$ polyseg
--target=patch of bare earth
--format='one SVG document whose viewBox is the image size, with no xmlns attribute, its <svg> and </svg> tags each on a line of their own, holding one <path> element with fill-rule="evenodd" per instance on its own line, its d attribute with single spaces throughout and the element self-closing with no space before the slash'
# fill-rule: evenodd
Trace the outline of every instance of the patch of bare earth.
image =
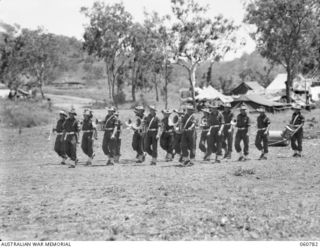
<svg viewBox="0 0 320 248">
<path fill-rule="evenodd" d="M 21 136 L 15 129 L 1 129 L 0 142 L 1 147 L 0 186 L 0 239 L 5 240 L 311 240 L 320 238 L 320 199 L 319 140 L 304 140 L 305 151 L 302 158 L 292 158 L 288 147 L 270 148 L 269 161 L 257 161 L 258 153 L 252 144 L 250 148 L 251 161 L 237 163 L 234 153 L 231 161 L 218 164 L 200 162 L 202 155 L 198 152 L 196 166 L 185 168 L 176 167 L 177 162 L 167 163 L 163 162 L 164 152 L 160 151 L 158 166 L 149 166 L 149 157 L 145 164 L 137 166 L 132 161 L 135 155 L 131 148 L 131 135 L 128 130 L 124 130 L 121 164 L 114 166 L 105 166 L 106 159 L 101 150 L 102 133 L 99 133 L 99 139 L 95 146 L 97 156 L 93 167 L 84 167 L 86 157 L 78 150 L 80 165 L 75 169 L 69 169 L 65 166 L 59 165 L 59 159 L 53 151 L 53 140 L 47 141 L 49 127 L 23 129 Z"/>
</svg>

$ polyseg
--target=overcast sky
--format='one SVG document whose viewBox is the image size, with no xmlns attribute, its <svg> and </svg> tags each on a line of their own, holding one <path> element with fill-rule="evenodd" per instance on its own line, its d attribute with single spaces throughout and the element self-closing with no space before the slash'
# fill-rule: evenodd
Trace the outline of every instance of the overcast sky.
<svg viewBox="0 0 320 248">
<path fill-rule="evenodd" d="M 69 36 L 74 36 L 81 40 L 83 33 L 83 26 L 87 21 L 79 11 L 82 6 L 91 7 L 95 0 L 0 0 L 0 20 L 10 24 L 16 23 L 23 27 L 34 29 L 40 26 L 53 33 Z M 202 4 L 209 4 L 210 8 L 208 13 L 213 16 L 219 14 L 221 14 L 228 18 L 233 19 L 237 24 L 241 24 L 244 15 L 243 0 L 196 0 Z M 141 22 L 143 19 L 143 12 L 145 8 L 148 12 L 156 11 L 162 15 L 170 14 L 170 0 L 122 0 L 126 8 L 133 16 L 135 21 Z M 237 55 L 229 54 L 227 60 L 231 59 L 236 56 L 240 56 L 244 52 L 252 52 L 254 49 L 254 42 L 249 38 L 246 27 L 242 27 L 239 36 L 247 41 L 247 45 L 237 52 Z M 120 2 L 116 0 L 102 0 L 107 3 Z"/>
</svg>

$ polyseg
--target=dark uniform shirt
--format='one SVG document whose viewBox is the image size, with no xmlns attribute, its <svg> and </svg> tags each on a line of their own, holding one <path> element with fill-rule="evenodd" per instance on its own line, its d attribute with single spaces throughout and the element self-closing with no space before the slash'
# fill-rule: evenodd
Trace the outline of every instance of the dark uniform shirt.
<svg viewBox="0 0 320 248">
<path fill-rule="evenodd" d="M 63 125 L 66 119 L 60 119 L 57 121 L 56 128 L 54 130 L 58 133 L 62 133 L 63 129 Z"/>
<path fill-rule="evenodd" d="M 159 122 L 159 118 L 156 116 L 152 116 L 150 113 L 148 116 L 144 118 L 144 124 L 147 132 L 148 131 L 150 130 L 154 131 L 158 130 L 160 121 Z"/>
<path fill-rule="evenodd" d="M 83 122 L 82 126 L 82 130 L 85 131 L 94 130 L 95 128 L 94 124 L 93 123 L 92 119 L 84 119 Z"/>
<path fill-rule="evenodd" d="M 189 128 L 194 124 L 196 123 L 195 119 L 193 114 L 185 114 L 182 118 L 181 123 L 183 131 L 184 130 Z"/>
<path fill-rule="evenodd" d="M 224 118 L 225 124 L 230 124 L 234 118 L 234 114 L 230 111 L 223 111 L 223 113 L 222 113 Z"/>
<path fill-rule="evenodd" d="M 169 119 L 168 117 L 164 117 L 161 122 L 163 127 L 163 130 L 167 132 L 170 131 L 174 130 L 173 129 L 173 126 L 170 126 L 169 123 Z"/>
<path fill-rule="evenodd" d="M 271 123 L 269 119 L 266 115 L 259 115 L 257 118 L 257 128 L 260 129 L 266 129 L 270 124 Z"/>
<path fill-rule="evenodd" d="M 70 119 L 72 118 L 67 118 L 63 124 L 63 130 L 67 132 L 74 132 L 78 133 L 79 132 L 79 128 L 78 121 L 74 118 Z"/>
<path fill-rule="evenodd" d="M 109 115 L 108 114 L 105 118 L 104 123 L 104 127 L 105 131 L 113 131 L 116 126 L 117 126 L 118 122 L 118 121 L 117 117 L 113 114 Z"/>
<path fill-rule="evenodd" d="M 223 115 L 219 112 L 215 113 L 211 113 L 209 116 L 208 121 L 209 126 L 219 126 L 223 124 L 224 124 L 224 119 Z"/>
<path fill-rule="evenodd" d="M 303 115 L 300 113 L 293 113 L 292 118 L 290 124 L 295 125 L 299 125 L 304 124 L 305 119 Z"/>
<path fill-rule="evenodd" d="M 237 122 L 236 127 L 242 129 L 247 129 L 250 125 L 250 118 L 245 114 L 246 115 L 240 114 L 237 117 Z"/>
</svg>

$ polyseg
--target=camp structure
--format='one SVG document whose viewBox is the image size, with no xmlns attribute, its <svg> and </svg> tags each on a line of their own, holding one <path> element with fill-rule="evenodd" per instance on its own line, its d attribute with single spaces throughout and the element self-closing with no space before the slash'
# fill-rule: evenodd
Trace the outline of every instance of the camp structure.
<svg viewBox="0 0 320 248">
<path fill-rule="evenodd" d="M 197 101 L 218 101 L 222 103 L 231 102 L 233 101 L 233 98 L 229 96 L 227 96 L 221 93 L 217 90 L 212 87 L 213 86 L 207 86 L 209 87 L 200 88 L 196 87 L 195 89 L 196 95 L 195 97 Z"/>
<path fill-rule="evenodd" d="M 257 108 L 263 107 L 265 108 L 267 112 L 271 112 L 272 113 L 290 108 L 291 104 L 282 103 L 269 100 L 262 95 L 254 94 L 250 94 L 246 95 L 241 95 L 237 97 L 233 97 L 233 102 L 231 102 L 232 109 L 233 108 L 238 108 L 242 105 L 246 105 L 249 111 L 250 112 L 256 112 Z"/>
<path fill-rule="evenodd" d="M 257 82 L 255 81 L 250 81 L 248 82 L 243 82 L 237 86 L 237 87 L 232 90 L 231 89 L 231 94 L 234 95 L 254 94 L 260 94 L 264 92 L 265 90 L 265 88 Z"/>
</svg>

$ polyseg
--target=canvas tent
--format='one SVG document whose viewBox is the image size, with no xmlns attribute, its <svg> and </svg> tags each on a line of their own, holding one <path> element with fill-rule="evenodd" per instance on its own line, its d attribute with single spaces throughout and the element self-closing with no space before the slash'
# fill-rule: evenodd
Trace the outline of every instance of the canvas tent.
<svg viewBox="0 0 320 248">
<path fill-rule="evenodd" d="M 287 74 L 285 73 L 281 73 L 283 74 L 278 74 L 275 78 L 268 86 L 266 89 L 266 90 L 268 93 L 285 92 L 286 88 Z M 293 86 L 292 84 L 293 91 L 299 92 L 309 90 L 307 89 L 311 86 L 311 82 L 308 80 L 307 80 L 300 74 L 301 75 L 297 75 L 295 79 L 293 81 Z"/>
<path fill-rule="evenodd" d="M 205 88 L 200 88 L 196 87 L 195 89 L 196 95 L 196 100 L 201 101 L 205 101 L 209 100 L 210 101 L 214 100 L 218 100 L 222 102 L 222 103 L 231 102 L 233 101 L 233 98 L 229 96 L 227 96 L 221 93 L 217 90 L 212 87 L 213 86 L 209 86 Z"/>
<path fill-rule="evenodd" d="M 250 94 L 246 95 L 242 95 L 238 97 L 234 97 L 234 99 L 232 103 L 231 101 L 232 108 L 237 108 L 242 104 L 246 105 L 250 112 L 256 111 L 258 108 L 263 107 L 265 108 L 267 112 L 272 112 L 279 111 L 285 109 L 290 108 L 290 104 L 276 102 L 266 99 L 263 95 L 253 94 Z"/>
<path fill-rule="evenodd" d="M 264 87 L 257 82 L 255 81 L 251 81 L 249 82 L 244 82 L 239 85 L 231 91 L 231 94 L 234 95 L 250 94 L 255 93 L 263 93 L 265 89 Z"/>
</svg>

